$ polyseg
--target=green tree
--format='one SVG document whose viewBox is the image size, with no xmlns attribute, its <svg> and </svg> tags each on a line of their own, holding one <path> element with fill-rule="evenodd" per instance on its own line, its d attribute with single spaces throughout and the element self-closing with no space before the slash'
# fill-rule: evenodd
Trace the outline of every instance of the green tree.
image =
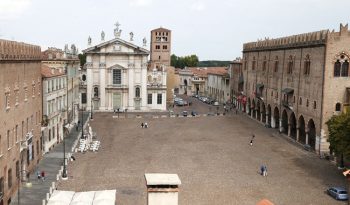
<svg viewBox="0 0 350 205">
<path fill-rule="evenodd" d="M 198 66 L 198 61 L 199 63 L 198 57 L 196 55 L 192 55 L 188 56 L 179 57 L 173 54 L 171 57 L 171 66 L 173 66 L 177 68 L 182 68 L 182 69 L 187 66 L 188 67 L 194 67 Z"/>
<path fill-rule="evenodd" d="M 343 113 L 340 115 L 336 116 L 332 116 L 326 123 L 328 127 L 329 133 L 329 137 L 328 141 L 330 142 L 330 148 L 331 152 L 334 152 L 337 156 L 341 156 L 341 158 L 345 157 L 346 159 L 350 159 L 350 114 L 349 112 L 347 113 Z"/>
<path fill-rule="evenodd" d="M 80 62 L 80 66 L 84 66 L 84 65 L 86 62 L 86 54 L 80 54 L 78 55 Z"/>
</svg>

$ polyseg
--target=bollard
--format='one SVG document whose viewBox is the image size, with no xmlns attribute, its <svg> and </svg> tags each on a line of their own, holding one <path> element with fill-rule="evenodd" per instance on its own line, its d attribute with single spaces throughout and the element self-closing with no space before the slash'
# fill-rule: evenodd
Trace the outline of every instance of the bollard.
<svg viewBox="0 0 350 205">
<path fill-rule="evenodd" d="M 42 205 L 46 205 L 46 200 L 44 198 L 42 201 Z"/>
<path fill-rule="evenodd" d="M 48 193 L 46 193 L 46 200 L 48 201 L 50 197 L 50 194 Z"/>
<path fill-rule="evenodd" d="M 77 153 L 78 152 L 78 148 L 75 148 L 75 152 Z"/>
</svg>

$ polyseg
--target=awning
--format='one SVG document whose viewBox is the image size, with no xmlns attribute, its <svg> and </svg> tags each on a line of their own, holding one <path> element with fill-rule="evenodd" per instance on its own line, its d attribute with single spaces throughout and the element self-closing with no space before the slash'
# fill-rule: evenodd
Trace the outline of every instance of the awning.
<svg viewBox="0 0 350 205">
<path fill-rule="evenodd" d="M 289 94 L 293 94 L 294 93 L 294 89 L 289 88 L 285 88 L 281 91 L 284 93 Z"/>
</svg>

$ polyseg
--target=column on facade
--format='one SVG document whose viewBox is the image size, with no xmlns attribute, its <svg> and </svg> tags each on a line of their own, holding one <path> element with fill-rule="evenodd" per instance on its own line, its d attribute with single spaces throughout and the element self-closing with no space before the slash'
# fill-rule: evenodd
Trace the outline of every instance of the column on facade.
<svg viewBox="0 0 350 205">
<path fill-rule="evenodd" d="M 260 121 L 264 123 L 263 120 L 263 113 L 261 111 L 260 116 L 261 121 L 260 119 Z"/>
<path fill-rule="evenodd" d="M 130 110 L 134 110 L 135 109 L 134 104 L 134 96 L 135 98 L 134 89 L 135 91 L 134 82 L 134 76 L 135 70 L 133 66 L 129 66 L 128 71 L 128 103 L 129 104 L 124 107 Z M 129 63 L 132 62 L 134 61 L 129 61 Z"/>
<path fill-rule="evenodd" d="M 282 125 L 282 119 L 280 119 L 279 122 L 279 130 L 281 133 L 285 130 L 282 129 L 284 129 Z"/>
<path fill-rule="evenodd" d="M 296 134 L 296 141 L 299 141 L 300 129 L 298 126 L 296 129 L 297 133 Z"/>
<path fill-rule="evenodd" d="M 305 144 L 309 144 L 309 135 L 308 137 L 309 133 L 308 135 L 309 131 L 308 128 L 305 133 Z"/>
<path fill-rule="evenodd" d="M 142 110 L 146 110 L 147 108 L 147 66 L 146 61 L 147 63 L 147 57 L 143 57 L 143 59 L 141 63 L 141 99 L 141 105 L 140 109 Z"/>
<path fill-rule="evenodd" d="M 93 72 L 92 67 L 88 66 L 87 69 L 87 77 L 86 75 L 87 79 L 87 88 L 86 92 L 87 98 L 87 110 L 91 110 L 91 106 L 93 91 Z M 91 57 L 89 56 L 87 56 L 87 63 L 90 63 L 91 61 Z"/>
<path fill-rule="evenodd" d="M 266 111 L 265 118 L 265 124 L 267 125 L 268 124 L 269 116 L 270 114 L 267 112 Z"/>
<path fill-rule="evenodd" d="M 288 124 L 288 137 L 290 137 L 291 133 L 291 124 Z"/>
<path fill-rule="evenodd" d="M 104 64 L 105 66 L 105 57 L 106 56 L 102 55 L 100 57 L 100 63 L 99 67 L 100 75 L 100 85 L 99 89 L 100 95 L 100 110 L 105 110 L 106 108 L 106 83 L 108 83 L 104 80 L 106 80 L 106 70 Z M 106 49 L 102 48 L 101 51 L 101 52 L 105 52 L 104 50 Z"/>
<path fill-rule="evenodd" d="M 273 115 L 269 116 L 271 117 L 271 126 L 272 128 L 276 128 L 276 124 L 275 119 Z"/>
</svg>

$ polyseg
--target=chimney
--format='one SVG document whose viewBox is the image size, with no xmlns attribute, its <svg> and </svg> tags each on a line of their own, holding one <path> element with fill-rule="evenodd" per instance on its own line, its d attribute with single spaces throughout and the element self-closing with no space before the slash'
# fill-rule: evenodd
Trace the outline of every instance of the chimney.
<svg viewBox="0 0 350 205">
<path fill-rule="evenodd" d="M 148 203 L 146 204 L 151 205 L 178 205 L 178 197 L 179 187 L 177 186 L 181 185 L 181 182 L 177 174 L 173 174 L 153 173 L 146 173 L 145 176 L 147 188 L 148 198 L 147 196 Z"/>
</svg>

